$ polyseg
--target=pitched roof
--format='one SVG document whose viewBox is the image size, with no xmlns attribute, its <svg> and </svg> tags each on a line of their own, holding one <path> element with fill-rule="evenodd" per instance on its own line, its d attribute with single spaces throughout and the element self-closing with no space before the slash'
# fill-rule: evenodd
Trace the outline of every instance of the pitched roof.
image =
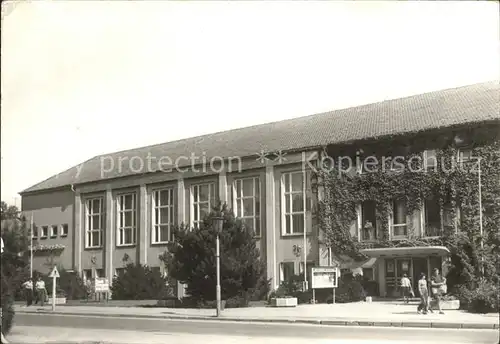
<svg viewBox="0 0 500 344">
<path fill-rule="evenodd" d="M 119 157 L 138 157 L 147 162 L 147 155 L 158 158 L 168 156 L 172 161 L 181 156 L 189 157 L 193 154 L 198 157 L 207 156 L 207 161 L 212 157 L 244 157 L 255 156 L 262 151 L 268 152 L 285 151 L 321 147 L 326 145 L 382 137 L 388 135 L 413 133 L 432 129 L 490 121 L 500 121 L 500 87 L 498 81 L 493 81 L 391 100 L 287 120 L 226 131 L 98 156 L 24 190 L 21 194 L 77 184 L 141 174 L 145 172 L 131 170 L 128 163 L 123 164 L 120 172 L 117 168 L 101 177 L 101 159 L 106 162 L 113 160 L 117 162 Z M 152 160 L 153 171 L 155 168 L 155 160 Z M 185 165 L 189 165 L 188 160 L 184 159 Z"/>
</svg>

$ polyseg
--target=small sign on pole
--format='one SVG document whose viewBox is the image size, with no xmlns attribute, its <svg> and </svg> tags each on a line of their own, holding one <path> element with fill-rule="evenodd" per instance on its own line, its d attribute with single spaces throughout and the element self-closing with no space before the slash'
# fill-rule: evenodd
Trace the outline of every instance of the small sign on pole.
<svg viewBox="0 0 500 344">
<path fill-rule="evenodd" d="M 55 265 L 54 267 L 50 274 L 48 275 L 53 279 L 52 288 L 52 311 L 55 311 L 56 299 L 56 288 L 57 278 L 61 277 Z"/>
</svg>

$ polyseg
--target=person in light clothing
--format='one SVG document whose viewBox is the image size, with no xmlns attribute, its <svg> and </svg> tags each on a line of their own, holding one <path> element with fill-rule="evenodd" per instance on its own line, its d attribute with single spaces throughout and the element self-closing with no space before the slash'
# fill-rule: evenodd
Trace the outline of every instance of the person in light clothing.
<svg viewBox="0 0 500 344">
<path fill-rule="evenodd" d="M 403 298 L 404 302 L 409 303 L 409 298 L 412 293 L 411 292 L 411 282 L 409 278 L 407 276 L 405 273 L 401 279 L 401 285 L 403 296 Z"/>
<path fill-rule="evenodd" d="M 445 278 L 439 273 L 439 269 L 435 268 L 433 272 L 433 276 L 431 278 L 431 288 L 432 294 L 435 300 L 439 313 L 440 314 L 444 314 L 444 313 L 441 308 L 441 301 L 444 294 L 446 294 L 447 289 L 446 286 L 446 278 Z M 429 308 L 432 309 L 432 306 Z"/>
<path fill-rule="evenodd" d="M 421 273 L 420 278 L 418 282 L 418 289 L 420 297 L 420 303 L 418 306 L 417 311 L 419 314 L 422 312 L 426 315 L 429 309 L 429 297 L 428 286 L 428 282 L 424 273 Z"/>
<path fill-rule="evenodd" d="M 41 279 L 43 278 L 39 277 L 35 285 L 36 292 L 37 296 L 37 301 L 40 301 L 41 306 L 43 307 L 45 303 L 47 295 L 46 289 L 45 286 L 45 282 Z"/>
<path fill-rule="evenodd" d="M 32 305 L 33 299 L 33 283 L 32 279 L 30 279 L 23 283 L 23 288 L 26 300 L 26 306 L 28 307 Z"/>
</svg>

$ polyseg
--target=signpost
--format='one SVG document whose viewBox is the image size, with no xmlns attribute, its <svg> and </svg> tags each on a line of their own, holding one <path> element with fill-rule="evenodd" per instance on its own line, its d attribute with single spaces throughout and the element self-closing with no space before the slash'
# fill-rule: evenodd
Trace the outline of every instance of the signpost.
<svg viewBox="0 0 500 344">
<path fill-rule="evenodd" d="M 56 288 L 57 278 L 61 277 L 55 265 L 54 267 L 50 274 L 48 275 L 53 279 L 52 288 L 52 311 L 55 311 L 56 299 Z"/>
<path fill-rule="evenodd" d="M 99 293 L 100 294 L 104 293 L 106 297 L 106 301 L 108 301 L 109 289 L 109 282 L 107 278 L 102 278 L 96 277 L 93 281 L 93 285 L 92 285 L 94 293 L 97 294 Z M 100 295 L 99 294 L 99 299 L 100 299 Z"/>
<path fill-rule="evenodd" d="M 315 302 L 315 289 L 322 289 L 333 288 L 333 303 L 335 303 L 335 293 L 338 286 L 339 271 L 337 267 L 312 267 L 312 274 L 311 287 L 313 291 L 313 302 Z"/>
</svg>

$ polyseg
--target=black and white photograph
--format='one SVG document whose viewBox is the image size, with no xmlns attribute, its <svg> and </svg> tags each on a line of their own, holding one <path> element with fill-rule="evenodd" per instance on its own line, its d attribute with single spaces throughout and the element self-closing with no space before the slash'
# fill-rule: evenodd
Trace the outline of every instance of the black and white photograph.
<svg viewBox="0 0 500 344">
<path fill-rule="evenodd" d="M 15 344 L 254 344 L 266 342 L 276 344 L 500 344 L 500 4 L 496 1 L 338 1 L 40 0 L 2 0 L 1 7 L 1 342 Z"/>
</svg>

